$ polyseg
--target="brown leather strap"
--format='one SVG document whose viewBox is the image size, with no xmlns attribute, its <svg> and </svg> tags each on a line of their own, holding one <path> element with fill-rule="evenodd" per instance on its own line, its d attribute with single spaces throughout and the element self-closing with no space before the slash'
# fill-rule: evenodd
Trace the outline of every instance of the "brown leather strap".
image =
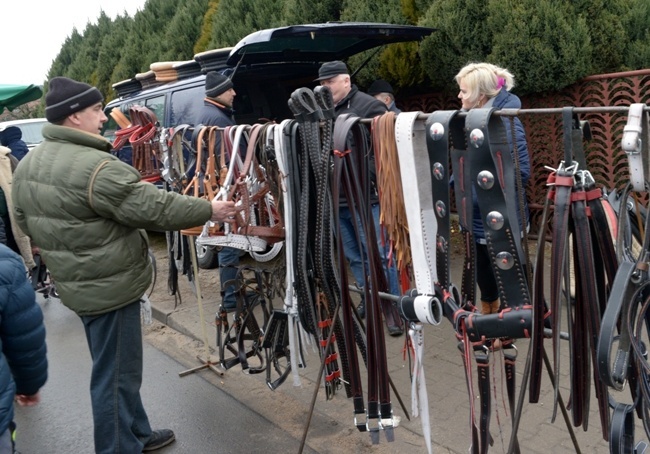
<svg viewBox="0 0 650 454">
<path fill-rule="evenodd" d="M 195 171 L 194 176 L 188 186 L 184 189 L 183 194 L 185 195 L 189 194 L 191 189 L 193 197 L 200 197 L 200 184 L 202 184 L 201 177 L 201 169 L 203 165 L 203 138 L 208 128 L 206 127 L 200 127 L 198 132 L 196 141 L 197 159 Z"/>
</svg>

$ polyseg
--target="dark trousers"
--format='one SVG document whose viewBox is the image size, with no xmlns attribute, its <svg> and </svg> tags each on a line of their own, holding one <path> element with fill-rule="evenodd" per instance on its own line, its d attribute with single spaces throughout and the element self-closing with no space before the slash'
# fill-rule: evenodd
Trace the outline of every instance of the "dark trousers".
<svg viewBox="0 0 650 454">
<path fill-rule="evenodd" d="M 488 252 L 487 245 L 476 243 L 476 273 L 478 286 L 481 294 L 480 297 L 481 301 L 490 302 L 490 303 L 495 301 L 499 298 L 499 294 L 495 276 L 493 272 L 491 260 Z"/>
<path fill-rule="evenodd" d="M 227 282 L 236 279 L 237 276 L 241 250 L 236 248 L 224 247 L 218 252 L 220 275 L 220 279 L 222 291 L 222 304 L 229 309 L 233 309 L 236 307 L 237 301 L 235 293 L 238 289 L 233 285 L 223 285 Z"/>
<path fill-rule="evenodd" d="M 152 432 L 140 395 L 143 367 L 143 346 L 140 316 L 140 304 L 138 300 L 118 310 L 97 316 L 81 316 L 83 322 L 93 363 L 90 388 L 93 415 L 95 451 L 99 454 L 121 454 L 141 453 Z"/>
</svg>

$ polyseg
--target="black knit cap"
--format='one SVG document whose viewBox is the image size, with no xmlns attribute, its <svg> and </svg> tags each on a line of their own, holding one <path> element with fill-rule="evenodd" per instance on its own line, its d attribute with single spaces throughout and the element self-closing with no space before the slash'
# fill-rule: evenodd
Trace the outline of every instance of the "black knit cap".
<svg viewBox="0 0 650 454">
<path fill-rule="evenodd" d="M 326 80 L 342 74 L 349 74 L 348 68 L 344 62 L 340 61 L 333 61 L 329 62 L 323 63 L 319 69 L 319 77 L 313 81 Z"/>
<path fill-rule="evenodd" d="M 213 98 L 217 97 L 221 94 L 230 89 L 233 88 L 233 83 L 229 78 L 214 71 L 212 71 L 207 73 L 205 82 L 206 96 Z"/>
<path fill-rule="evenodd" d="M 56 123 L 62 121 L 68 116 L 82 110 L 104 100 L 103 96 L 98 89 L 87 84 L 64 77 L 56 77 L 50 80 L 48 92 L 45 98 L 46 103 L 45 116 L 50 123 Z"/>
<path fill-rule="evenodd" d="M 393 94 L 393 88 L 388 82 L 384 80 L 378 79 L 373 82 L 368 88 L 367 93 L 373 96 L 382 93 L 388 93 Z"/>
</svg>

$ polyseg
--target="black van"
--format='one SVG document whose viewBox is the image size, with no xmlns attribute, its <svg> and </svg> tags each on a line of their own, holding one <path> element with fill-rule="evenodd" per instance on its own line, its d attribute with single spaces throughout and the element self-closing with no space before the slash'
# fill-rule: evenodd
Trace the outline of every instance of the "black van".
<svg viewBox="0 0 650 454">
<path fill-rule="evenodd" d="M 295 88 L 315 85 L 318 69 L 323 62 L 335 60 L 345 60 L 351 56 L 366 50 L 392 43 L 421 40 L 432 33 L 435 29 L 414 26 L 374 23 L 348 22 L 300 25 L 257 31 L 243 38 L 235 47 L 208 51 L 195 55 L 193 60 L 172 65 L 178 76 L 175 81 L 163 83 L 157 80 L 153 70 L 114 85 L 119 97 L 107 104 L 106 111 L 109 121 L 106 125 L 104 135 L 110 137 L 118 127 L 108 114 L 116 107 L 126 115 L 131 104 L 145 105 L 155 112 L 162 126 L 167 127 L 180 124 L 192 124 L 204 97 L 203 85 L 206 73 L 213 70 L 231 77 L 237 94 L 234 103 L 236 121 L 241 124 L 250 124 L 263 120 L 282 120 L 292 116 L 286 102 Z"/>
<path fill-rule="evenodd" d="M 162 128 L 183 124 L 195 125 L 205 97 L 204 82 L 206 72 L 216 71 L 232 78 L 236 94 L 234 102 L 235 119 L 238 124 L 250 124 L 272 120 L 278 121 L 293 117 L 286 103 L 294 90 L 301 87 L 314 86 L 320 65 L 325 61 L 342 60 L 366 50 L 397 42 L 418 41 L 431 34 L 435 29 L 415 26 L 356 22 L 337 22 L 333 23 L 298 25 L 257 31 L 245 37 L 234 48 L 216 49 L 197 54 L 189 61 L 164 64 L 151 64 L 152 70 L 114 85 L 119 97 L 108 103 L 104 110 L 109 120 L 104 126 L 103 135 L 111 140 L 119 126 L 110 114 L 115 108 L 128 117 L 129 108 L 135 104 L 147 107 L 155 113 Z M 212 251 L 199 251 L 201 267 L 209 267 L 214 261 Z M 131 163 L 131 149 L 125 146 L 116 154 L 126 162 Z"/>
</svg>

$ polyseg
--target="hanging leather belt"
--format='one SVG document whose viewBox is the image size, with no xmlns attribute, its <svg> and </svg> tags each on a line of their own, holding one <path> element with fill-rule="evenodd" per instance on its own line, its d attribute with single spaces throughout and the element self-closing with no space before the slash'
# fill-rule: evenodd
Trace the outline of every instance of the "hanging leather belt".
<svg viewBox="0 0 650 454">
<path fill-rule="evenodd" d="M 484 201 L 483 206 L 488 206 L 490 215 L 495 216 L 495 204 L 500 203 L 505 214 L 499 218 L 500 225 L 491 227 L 497 232 L 503 229 L 506 240 L 499 243 L 498 233 L 487 237 L 493 248 L 504 248 L 513 258 L 503 268 L 508 272 L 522 255 L 515 246 L 513 238 L 519 239 L 521 235 L 506 236 L 513 230 L 509 219 L 513 219 L 518 228 L 516 205 L 507 206 L 504 193 L 509 193 L 514 201 L 514 179 L 509 180 L 504 176 L 514 174 L 506 140 L 486 140 L 487 148 L 483 153 L 477 152 L 470 154 L 461 148 L 465 140 L 463 121 L 458 119 L 455 112 L 435 112 L 431 114 L 425 128 L 428 150 L 423 154 L 425 136 L 417 122 L 418 112 L 399 114 L 396 125 L 396 132 L 404 192 L 419 196 L 405 198 L 413 255 L 417 292 L 401 298 L 400 305 L 403 316 L 412 322 L 432 323 L 435 306 L 442 302 L 445 315 L 452 321 L 462 342 L 468 387 L 473 409 L 473 391 L 470 352 L 474 350 L 478 368 L 481 403 L 480 430 L 472 423 L 472 452 L 486 452 L 492 440 L 489 434 L 490 402 L 489 355 L 482 341 L 489 337 L 528 337 L 530 324 L 530 304 L 527 300 L 527 283 L 521 269 L 520 285 L 514 289 L 501 281 L 512 279 L 506 273 L 502 273 L 500 287 L 502 298 L 512 303 L 503 313 L 485 317 L 459 307 L 460 297 L 449 281 L 449 178 L 446 165 L 449 160 L 449 150 L 453 141 L 456 195 L 462 225 L 471 231 L 472 207 L 472 181 L 477 181 L 479 170 L 491 171 L 493 176 L 484 189 L 489 191 L 494 185 L 499 192 Z M 497 134 L 504 124 L 497 117 L 492 124 L 485 122 L 483 133 L 488 137 L 488 133 Z M 488 162 L 473 162 L 479 153 L 500 164 L 498 169 Z M 514 374 L 510 373 L 508 387 L 514 391 Z M 515 355 L 511 355 L 509 370 L 513 371 Z M 479 149 L 484 142 L 473 141 Z M 470 123 L 466 129 L 475 132 Z M 472 310 L 474 305 L 462 305 Z"/>
<path fill-rule="evenodd" d="M 359 431 L 364 432 L 368 431 L 368 421 L 363 393 L 363 389 L 357 352 L 354 340 L 358 339 L 359 328 L 356 320 L 353 316 L 354 309 L 349 291 L 345 291 L 348 287 L 348 275 L 345 255 L 340 252 L 344 247 L 341 234 L 337 234 L 338 265 L 340 278 L 342 314 L 346 338 L 347 356 L 349 363 L 351 397 L 353 401 L 354 424 Z M 338 229 L 340 224 L 339 213 L 340 188 L 342 185 L 333 183 L 343 182 L 343 172 L 344 160 L 336 157 L 333 161 L 332 182 L 332 193 L 334 224 L 334 228 Z M 361 338 L 361 351 L 364 362 L 367 366 L 367 353 L 365 342 Z M 347 183 L 344 187 L 349 190 Z M 338 142 L 333 146 L 338 147 Z"/>
<path fill-rule="evenodd" d="M 561 401 L 559 390 L 560 358 L 560 328 L 563 324 L 562 313 L 566 314 L 569 333 L 570 367 L 570 387 L 572 424 L 587 429 L 590 401 L 591 375 L 594 374 L 594 384 L 603 436 L 607 440 L 610 425 L 608 403 L 607 382 L 597 378 L 600 360 L 595 346 L 602 337 L 602 329 L 607 329 L 605 320 L 601 318 L 605 310 L 607 295 L 616 288 L 619 278 L 615 278 L 617 262 L 610 231 L 616 231 L 616 223 L 612 215 L 612 209 L 588 171 L 583 148 L 583 137 L 588 137 L 588 123 L 581 122 L 571 107 L 563 108 L 564 144 L 564 160 L 549 176 L 547 182 L 549 188 L 542 219 L 543 226 L 546 222 L 552 201 L 554 207 L 551 258 L 551 279 L 550 320 L 553 328 L 552 339 L 554 370 L 554 401 L 552 421 L 556 418 L 558 405 Z M 542 234 L 538 246 L 538 254 L 534 279 L 535 316 L 534 337 L 531 346 L 533 370 L 530 386 L 530 402 L 536 402 L 539 397 L 541 368 L 540 362 L 544 353 L 542 332 L 545 313 L 543 260 L 545 244 Z M 569 264 L 573 265 L 575 280 L 569 271 Z M 575 290 L 572 297 L 570 291 L 572 286 Z"/>
<path fill-rule="evenodd" d="M 347 392 L 349 393 L 349 378 L 344 337 L 340 319 L 333 319 L 336 307 L 340 304 L 337 295 L 332 286 L 338 281 L 325 262 L 330 249 L 325 249 L 331 242 L 332 229 L 330 224 L 327 174 L 329 169 L 329 154 L 331 140 L 329 135 L 321 144 L 319 131 L 320 123 L 325 117 L 313 91 L 302 87 L 291 94 L 290 107 L 300 126 L 304 154 L 301 167 L 303 178 L 303 197 L 301 201 L 301 228 L 300 235 L 304 242 L 299 244 L 299 254 L 304 254 L 311 258 L 303 271 L 310 273 L 311 279 L 304 279 L 304 283 L 311 287 L 306 291 L 313 295 L 314 307 L 310 310 L 314 317 L 314 325 L 312 329 L 319 340 L 321 357 L 325 364 L 325 386 L 327 399 L 332 398 L 341 383 L 341 372 L 339 368 L 339 354 L 344 365 L 343 374 Z M 321 100 L 322 105 L 333 105 L 333 101 Z M 315 206 L 315 212 L 308 209 Z M 338 352 L 334 348 L 336 343 Z"/>
<path fill-rule="evenodd" d="M 650 254 L 650 235 L 647 215 L 645 229 L 639 228 L 643 233 L 641 249 L 637 257 L 633 257 L 632 237 L 629 233 L 630 214 L 627 206 L 628 194 L 632 191 L 647 191 L 648 187 L 648 127 L 649 118 L 644 105 L 631 105 L 627 124 L 624 130 L 622 145 L 628 156 L 630 183 L 621 194 L 618 212 L 617 254 L 621 258 L 602 317 L 602 324 L 596 350 L 599 381 L 620 392 L 628 382 L 632 404 L 617 402 L 609 395 L 609 405 L 613 410 L 608 433 L 611 453 L 641 453 L 647 448 L 645 443 L 634 444 L 635 434 L 634 414 L 643 419 L 647 434 L 648 411 L 650 404 L 649 374 L 650 370 L 647 360 L 647 348 L 643 341 L 650 326 L 649 270 Z"/>
<path fill-rule="evenodd" d="M 280 315 L 278 310 L 271 317 L 278 317 L 281 321 L 281 326 L 275 331 L 288 338 L 288 342 L 290 357 L 290 367 L 293 376 L 294 386 L 300 386 L 299 366 L 304 365 L 297 340 L 300 327 L 298 321 L 298 303 L 295 290 L 295 260 L 296 242 L 293 228 L 287 228 L 285 234 L 285 299 L 284 304 L 285 316 Z M 283 208 L 284 224 L 290 226 L 296 225 L 295 216 L 297 199 L 295 194 L 296 186 L 292 155 L 297 154 L 297 130 L 298 124 L 293 120 L 285 120 L 279 125 L 275 125 L 273 131 L 273 151 L 278 164 L 281 198 L 278 202 Z M 272 390 L 279 385 L 267 376 L 267 384 Z M 273 326 L 271 323 L 264 336 L 273 336 Z M 272 365 L 274 360 L 272 356 L 266 360 Z"/>
<path fill-rule="evenodd" d="M 526 276 L 523 267 L 523 252 L 521 246 L 521 228 L 517 212 L 517 197 L 506 197 L 506 194 L 516 194 L 513 165 L 505 135 L 505 128 L 501 119 L 491 115 L 494 109 L 474 109 L 467 114 L 464 132 L 460 122 L 450 124 L 452 137 L 460 137 L 466 131 L 466 140 L 475 149 L 470 151 L 460 148 L 457 142 L 452 143 L 451 160 L 455 175 L 454 186 L 461 225 L 471 230 L 471 200 L 472 182 L 477 182 L 476 191 L 482 216 L 485 220 L 488 249 L 494 264 L 494 270 L 502 304 L 506 309 L 499 314 L 482 315 L 462 310 L 456 298 L 445 297 L 445 314 L 458 330 L 461 323 L 471 342 L 479 342 L 485 339 L 500 337 L 530 337 L 532 309 Z"/>
<path fill-rule="evenodd" d="M 383 430 L 388 441 L 393 441 L 394 437 L 393 432 L 392 407 L 390 399 L 390 389 L 384 335 L 380 310 L 379 292 L 387 290 L 387 283 L 377 245 L 377 239 L 368 196 L 370 192 L 370 178 L 365 146 L 368 140 L 365 129 L 359 124 L 359 118 L 343 114 L 338 117 L 334 129 L 334 153 L 337 159 L 342 160 L 342 183 L 352 218 L 359 221 L 354 223 L 356 228 L 361 228 L 365 234 L 369 269 L 366 269 L 365 261 L 362 261 L 367 281 L 364 286 L 366 306 L 366 327 L 368 383 L 367 427 L 374 445 L 379 442 L 379 431 Z M 354 149 L 348 148 L 348 139 L 350 134 L 355 145 Z M 355 403 L 355 412 L 360 410 L 360 403 Z M 340 249 L 338 253 L 343 256 L 344 251 Z M 363 430 L 357 419 L 357 427 Z"/>
</svg>

